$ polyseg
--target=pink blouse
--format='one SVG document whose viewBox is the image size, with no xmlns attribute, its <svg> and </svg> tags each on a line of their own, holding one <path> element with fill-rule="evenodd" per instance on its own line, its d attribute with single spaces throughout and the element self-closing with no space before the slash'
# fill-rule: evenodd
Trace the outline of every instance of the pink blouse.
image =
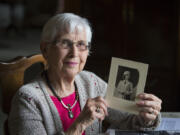
<svg viewBox="0 0 180 135">
<path fill-rule="evenodd" d="M 50 96 L 56 107 L 60 116 L 64 130 L 65 131 L 70 127 L 73 122 L 79 115 L 81 111 L 79 100 L 78 101 L 74 107 L 72 108 L 72 112 L 74 116 L 72 119 L 69 117 L 68 110 L 64 107 L 63 106 L 61 102 L 54 96 Z M 74 104 L 75 100 L 75 96 L 76 96 L 75 92 L 70 95 L 66 97 L 61 98 L 65 105 L 70 104 L 72 106 Z M 85 135 L 85 131 L 84 133 L 81 135 Z"/>
</svg>

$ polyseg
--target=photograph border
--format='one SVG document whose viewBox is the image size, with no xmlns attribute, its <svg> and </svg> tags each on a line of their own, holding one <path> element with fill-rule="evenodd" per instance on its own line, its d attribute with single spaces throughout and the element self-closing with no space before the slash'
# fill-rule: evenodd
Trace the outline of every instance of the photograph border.
<svg viewBox="0 0 180 135">
<path fill-rule="evenodd" d="M 139 94 L 144 92 L 144 89 L 146 81 L 148 69 L 148 64 L 143 63 L 139 62 L 131 61 L 132 60 L 127 60 L 119 58 L 112 57 L 112 59 L 111 64 L 109 77 L 107 91 L 106 96 L 105 98 L 108 103 L 108 105 L 112 108 L 123 111 L 135 114 L 138 114 L 139 111 L 135 104 L 138 99 L 135 99 L 135 101 L 130 101 L 120 98 L 114 97 L 113 93 L 114 93 L 116 81 L 118 71 L 118 67 L 120 66 L 124 66 L 125 67 L 137 69 L 139 73 L 139 80 L 137 86 L 136 96 Z"/>
</svg>

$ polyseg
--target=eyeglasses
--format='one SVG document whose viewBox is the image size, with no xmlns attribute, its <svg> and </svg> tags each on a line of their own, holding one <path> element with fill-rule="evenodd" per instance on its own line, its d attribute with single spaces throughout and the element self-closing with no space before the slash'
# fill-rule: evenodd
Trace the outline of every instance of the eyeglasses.
<svg viewBox="0 0 180 135">
<path fill-rule="evenodd" d="M 55 44 L 58 46 L 59 46 L 64 49 L 68 49 L 73 48 L 71 47 L 75 44 L 79 51 L 84 51 L 89 49 L 90 51 L 90 45 L 91 47 L 90 42 L 84 41 L 83 40 L 76 42 L 74 42 L 68 39 L 62 39 L 58 41 L 57 40 Z"/>
</svg>

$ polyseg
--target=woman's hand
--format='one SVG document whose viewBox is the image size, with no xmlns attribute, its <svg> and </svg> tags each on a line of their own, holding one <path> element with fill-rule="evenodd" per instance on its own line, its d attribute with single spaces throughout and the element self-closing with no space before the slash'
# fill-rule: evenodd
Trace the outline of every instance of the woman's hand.
<svg viewBox="0 0 180 135">
<path fill-rule="evenodd" d="M 82 111 L 79 116 L 82 120 L 83 121 L 88 125 L 91 125 L 94 120 L 97 119 L 101 120 L 102 121 L 105 117 L 107 114 L 108 116 L 107 107 L 108 106 L 105 100 L 101 97 L 97 97 L 95 98 L 89 98 L 86 103 L 83 110 Z"/>
<path fill-rule="evenodd" d="M 79 116 L 75 121 L 70 128 L 70 130 L 73 129 L 77 130 L 72 133 L 74 133 L 75 132 L 79 134 L 82 134 L 83 131 L 97 119 L 102 121 L 103 119 L 104 121 L 105 116 L 108 115 L 107 108 L 108 106 L 105 100 L 101 97 L 98 97 L 94 98 L 89 98 L 86 103 L 82 111 Z"/>
<path fill-rule="evenodd" d="M 140 110 L 139 115 L 147 122 L 151 122 L 155 120 L 160 112 L 161 108 L 161 106 L 162 100 L 155 96 L 155 95 L 144 93 L 140 94 L 137 96 L 140 100 L 135 104 L 139 107 Z"/>
</svg>

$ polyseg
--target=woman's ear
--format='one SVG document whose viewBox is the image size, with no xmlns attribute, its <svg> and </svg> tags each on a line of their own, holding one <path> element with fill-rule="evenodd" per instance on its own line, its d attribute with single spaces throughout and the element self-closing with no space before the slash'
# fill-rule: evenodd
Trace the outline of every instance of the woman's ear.
<svg viewBox="0 0 180 135">
<path fill-rule="evenodd" d="M 40 49 L 44 58 L 47 60 L 48 56 L 48 47 L 47 43 L 43 42 L 41 42 L 40 45 Z"/>
</svg>

